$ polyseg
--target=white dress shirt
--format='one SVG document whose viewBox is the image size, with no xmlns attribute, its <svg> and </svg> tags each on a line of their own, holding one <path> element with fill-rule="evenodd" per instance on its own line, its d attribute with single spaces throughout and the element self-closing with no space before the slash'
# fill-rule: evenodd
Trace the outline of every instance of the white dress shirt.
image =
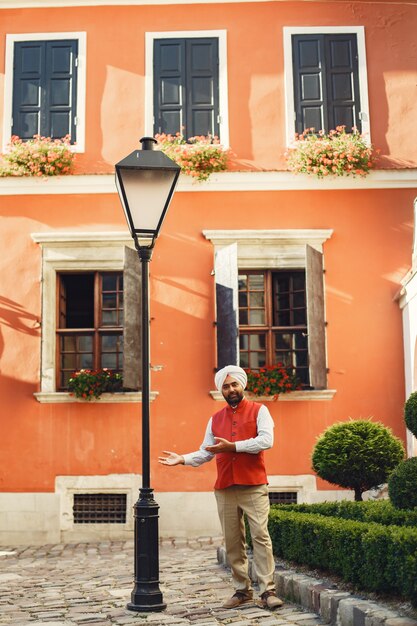
<svg viewBox="0 0 417 626">
<path fill-rule="evenodd" d="M 274 423 L 271 414 L 265 405 L 261 405 L 257 417 L 257 433 L 256 437 L 245 440 L 234 442 L 238 453 L 243 452 L 251 454 L 256 454 L 263 450 L 271 448 L 274 440 L 274 433 L 273 435 Z M 194 452 L 182 455 L 184 459 L 184 464 L 196 467 L 211 460 L 215 454 L 206 450 L 207 445 L 208 447 L 216 444 L 212 430 L 212 417 L 208 422 L 203 442 L 198 450 Z"/>
</svg>

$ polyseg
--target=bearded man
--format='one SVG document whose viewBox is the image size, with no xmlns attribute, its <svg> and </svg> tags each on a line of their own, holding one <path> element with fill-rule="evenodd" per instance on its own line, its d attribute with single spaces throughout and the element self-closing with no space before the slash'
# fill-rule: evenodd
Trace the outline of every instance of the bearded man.
<svg viewBox="0 0 417 626">
<path fill-rule="evenodd" d="M 227 609 L 235 608 L 253 600 L 253 591 L 248 571 L 248 561 L 246 549 L 244 514 L 247 518 L 251 534 L 254 560 L 262 603 L 266 608 L 275 609 L 283 605 L 283 601 L 276 596 L 274 580 L 275 564 L 270 536 L 268 530 L 269 499 L 263 451 L 273 446 L 273 420 L 266 406 L 246 399 L 243 394 L 247 383 L 247 373 L 239 366 L 229 365 L 215 373 L 215 384 L 228 404 L 209 419 L 203 442 L 198 451 L 181 455 L 166 450 L 158 461 L 165 466 L 188 465 L 196 467 L 216 457 L 217 467 L 217 478 L 214 488 L 218 511 L 224 537 L 226 553 L 231 569 L 235 592 L 222 606 Z"/>
</svg>

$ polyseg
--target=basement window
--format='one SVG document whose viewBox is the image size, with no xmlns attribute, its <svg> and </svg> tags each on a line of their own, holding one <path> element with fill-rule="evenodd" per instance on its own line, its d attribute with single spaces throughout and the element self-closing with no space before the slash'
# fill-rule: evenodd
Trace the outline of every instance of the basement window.
<svg viewBox="0 0 417 626">
<path fill-rule="evenodd" d="M 283 492 L 269 491 L 269 498 L 270 504 L 297 504 L 297 492 Z"/>
<path fill-rule="evenodd" d="M 121 524 L 126 524 L 127 497 L 125 493 L 89 493 L 87 494 L 74 494 L 73 509 L 73 518 L 75 524 L 116 523 Z"/>
</svg>

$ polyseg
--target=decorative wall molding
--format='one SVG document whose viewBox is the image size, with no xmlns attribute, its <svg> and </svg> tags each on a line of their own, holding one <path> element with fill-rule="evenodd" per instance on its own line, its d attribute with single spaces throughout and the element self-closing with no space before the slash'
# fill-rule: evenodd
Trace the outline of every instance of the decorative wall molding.
<svg viewBox="0 0 417 626">
<path fill-rule="evenodd" d="M 83 7 L 106 6 L 143 6 L 153 5 L 160 6 L 176 4 L 180 5 L 184 4 L 188 5 L 193 4 L 218 4 L 258 2 L 269 2 L 272 0 L 199 0 L 194 3 L 190 0 L 100 0 L 0 0 L 0 9 L 44 8 L 57 7 L 67 8 L 68 7 Z M 274 0 L 281 2 L 288 0 Z M 303 1 L 312 1 L 310 0 L 300 0 Z"/>
<path fill-rule="evenodd" d="M 324 390 L 316 390 L 296 391 L 283 394 L 279 394 L 277 398 L 273 396 L 254 396 L 250 394 L 244 394 L 251 400 L 255 400 L 258 402 L 291 401 L 325 401 L 332 400 L 337 390 L 326 389 Z M 212 398 L 217 401 L 225 401 L 223 396 L 218 390 L 213 390 L 209 392 Z"/>
<path fill-rule="evenodd" d="M 375 170 L 364 178 L 338 177 L 328 177 L 324 179 L 317 179 L 301 174 L 296 175 L 286 171 L 244 172 L 224 172 L 211 175 L 208 181 L 200 183 L 194 182 L 185 175 L 181 175 L 175 193 L 188 192 L 238 192 L 261 191 L 309 191 L 334 190 L 390 189 L 417 188 L 417 169 L 406 169 L 404 170 Z M 35 195 L 117 194 L 114 175 L 110 174 L 102 175 L 74 175 L 59 177 L 42 178 L 20 177 L 10 177 L 0 178 L 0 196 Z"/>
<path fill-rule="evenodd" d="M 104 393 L 97 399 L 88 400 L 89 403 L 142 403 L 142 392 L 122 392 L 120 393 Z M 39 392 L 34 394 L 34 396 L 38 402 L 43 403 L 57 404 L 58 403 L 85 403 L 85 400 L 79 399 L 67 392 Z M 158 395 L 158 392 L 150 392 L 150 401 L 155 400 Z"/>
</svg>

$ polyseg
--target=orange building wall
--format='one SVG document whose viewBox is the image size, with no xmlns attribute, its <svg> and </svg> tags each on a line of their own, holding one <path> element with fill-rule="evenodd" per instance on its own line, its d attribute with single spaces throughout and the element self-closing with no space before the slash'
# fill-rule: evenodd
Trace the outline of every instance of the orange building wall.
<svg viewBox="0 0 417 626">
<path fill-rule="evenodd" d="M 327 191 L 325 206 L 322 192 L 176 193 L 151 262 L 151 362 L 163 369 L 152 373 L 152 389 L 160 393 L 151 406 L 151 466 L 153 487 L 159 491 L 209 491 L 214 481 L 215 467 L 171 469 L 169 473 L 155 461 L 161 450 L 192 451 L 200 445 L 209 415 L 222 405 L 209 397 L 215 367 L 213 248 L 201 233 L 204 228 L 251 228 L 256 213 L 256 228 L 334 228 L 333 236 L 324 244 L 329 378 L 327 387 L 338 390 L 332 401 L 273 402 L 268 404 L 276 424 L 276 445 L 267 455 L 268 474 L 310 474 L 310 455 L 316 436 L 334 421 L 371 416 L 392 427 L 396 435 L 405 438 L 402 416 L 404 393 L 400 310 L 394 299 L 400 278 L 407 270 L 412 238 L 412 191 Z M 1 365 L 0 392 L 2 400 L 0 431 L 2 453 L 1 491 L 53 491 L 55 476 L 141 472 L 141 404 L 39 404 L 31 394 L 39 389 L 40 341 L 39 337 L 41 252 L 29 233 L 57 229 L 98 230 L 121 230 L 125 225 L 117 194 L 93 199 L 89 196 L 21 196 L 2 199 L 3 235 L 8 254 L 0 256 L 2 282 L 1 313 Z"/>
<path fill-rule="evenodd" d="M 332 2 L 275 2 L 214 5 L 210 4 L 150 6 L 84 7 L 38 9 L 3 10 L 0 26 L 0 74 L 4 72 L 5 33 L 87 31 L 87 78 L 86 153 L 78 157 L 78 171 L 90 173 L 111 172 L 115 162 L 135 147 L 144 130 L 145 66 L 145 32 L 227 29 L 228 57 L 227 61 L 230 126 L 230 144 L 235 154 L 235 168 L 285 169 L 285 155 L 283 26 L 365 26 L 372 141 L 382 152 L 381 167 L 417 167 L 415 96 L 413 86 L 417 81 L 417 51 L 414 44 L 417 25 L 417 5 L 412 3 L 350 2 L 336 0 Z M 3 102 L 0 86 L 0 108 Z"/>
</svg>

